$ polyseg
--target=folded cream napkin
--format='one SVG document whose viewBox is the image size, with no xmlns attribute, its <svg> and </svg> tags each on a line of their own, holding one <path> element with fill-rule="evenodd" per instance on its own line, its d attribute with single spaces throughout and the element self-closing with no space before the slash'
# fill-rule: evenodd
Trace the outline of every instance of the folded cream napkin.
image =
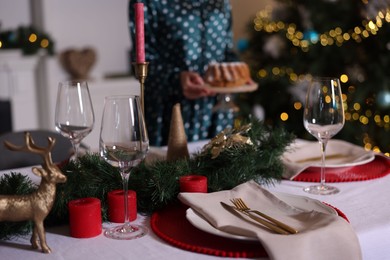
<svg viewBox="0 0 390 260">
<path fill-rule="evenodd" d="M 287 179 L 292 179 L 308 168 L 313 166 L 317 167 L 321 167 L 321 151 L 319 143 L 316 141 L 307 141 L 300 139 L 298 139 L 288 147 L 282 158 L 283 163 L 285 167 L 283 177 Z M 363 147 L 355 145 L 345 141 L 334 139 L 330 139 L 326 149 L 326 167 L 347 167 L 367 163 L 375 159 L 375 155 L 373 151 L 366 151 Z"/>
<path fill-rule="evenodd" d="M 251 181 L 240 185 L 231 190 L 222 191 L 213 193 L 179 193 L 179 199 L 198 213 L 217 229 L 230 233 L 244 236 L 257 237 L 267 252 L 270 258 L 279 260 L 290 259 L 310 260 L 315 259 L 319 260 L 324 259 L 351 259 L 358 260 L 362 258 L 360 246 L 356 235 L 350 224 L 344 219 L 339 216 L 312 211 L 306 211 L 296 208 L 285 203 L 253 181 Z M 231 205 L 230 199 L 240 197 L 251 207 L 255 208 L 299 230 L 299 234 L 289 235 L 283 235 L 277 234 L 265 229 L 255 222 L 243 220 L 222 207 L 221 201 Z"/>
</svg>

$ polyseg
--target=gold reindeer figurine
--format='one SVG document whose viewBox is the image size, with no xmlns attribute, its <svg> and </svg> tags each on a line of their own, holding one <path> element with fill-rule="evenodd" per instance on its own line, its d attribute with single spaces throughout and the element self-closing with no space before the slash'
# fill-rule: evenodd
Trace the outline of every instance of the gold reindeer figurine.
<svg viewBox="0 0 390 260">
<path fill-rule="evenodd" d="M 39 248 L 39 242 L 43 253 L 51 253 L 51 249 L 47 246 L 43 221 L 49 213 L 54 203 L 56 191 L 56 184 L 66 182 L 66 177 L 52 161 L 51 152 L 55 144 L 55 139 L 48 136 L 48 147 L 40 147 L 35 144 L 29 132 L 25 132 L 25 146 L 17 146 L 6 141 L 3 143 L 7 148 L 14 151 L 20 151 L 29 152 L 41 155 L 44 160 L 43 167 L 41 168 L 33 167 L 32 170 L 34 174 L 41 177 L 41 182 L 37 190 L 31 194 L 25 195 L 0 195 L 0 221 L 14 221 L 12 222 L 32 220 L 34 222 L 34 226 L 31 239 L 31 244 L 34 249 Z"/>
</svg>

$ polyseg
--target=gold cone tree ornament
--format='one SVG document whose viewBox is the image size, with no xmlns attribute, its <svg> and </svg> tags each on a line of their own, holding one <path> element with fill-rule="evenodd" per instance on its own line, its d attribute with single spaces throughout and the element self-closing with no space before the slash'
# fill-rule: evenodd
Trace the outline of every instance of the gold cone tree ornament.
<svg viewBox="0 0 390 260">
<path fill-rule="evenodd" d="M 189 155 L 187 143 L 187 138 L 185 133 L 183 120 L 181 112 L 181 107 L 179 103 L 174 105 L 172 111 L 172 115 L 170 125 L 170 129 L 169 133 L 168 142 L 167 161 L 173 161 L 184 158 L 189 158 Z"/>
</svg>

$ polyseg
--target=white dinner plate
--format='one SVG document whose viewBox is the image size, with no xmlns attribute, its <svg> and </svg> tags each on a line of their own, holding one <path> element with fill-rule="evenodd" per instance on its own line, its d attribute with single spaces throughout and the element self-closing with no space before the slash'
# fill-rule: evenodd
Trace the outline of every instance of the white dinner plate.
<svg viewBox="0 0 390 260">
<path fill-rule="evenodd" d="M 235 93 L 252 92 L 256 90 L 258 87 L 258 85 L 256 84 L 249 84 L 241 86 L 231 87 L 216 87 L 205 84 L 204 87 L 217 93 L 226 93 L 224 94 Z"/>
<path fill-rule="evenodd" d="M 375 159 L 375 155 L 373 151 L 367 151 L 362 147 L 340 140 L 334 139 L 336 140 L 329 140 L 326 150 L 326 167 L 331 168 L 350 167 L 365 164 Z M 300 167 L 321 167 L 321 154 L 319 142 L 312 142 L 300 140 L 292 144 L 283 155 L 282 158 L 284 162 L 299 168 Z"/>
<path fill-rule="evenodd" d="M 331 214 L 338 215 L 337 211 L 331 207 L 324 204 L 317 200 L 302 196 L 283 193 L 276 192 L 272 192 L 276 197 L 290 205 L 302 210 L 309 211 L 313 210 L 327 214 Z M 186 218 L 192 225 L 201 230 L 208 233 L 223 237 L 241 240 L 252 241 L 258 240 L 257 238 L 251 237 L 241 236 L 232 234 L 219 230 L 215 228 L 205 219 L 198 213 L 191 208 L 186 210 Z"/>
</svg>

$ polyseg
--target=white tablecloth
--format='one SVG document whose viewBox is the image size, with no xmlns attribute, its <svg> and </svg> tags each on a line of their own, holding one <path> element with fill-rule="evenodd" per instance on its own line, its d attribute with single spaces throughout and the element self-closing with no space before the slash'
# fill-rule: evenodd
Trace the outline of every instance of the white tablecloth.
<svg viewBox="0 0 390 260">
<path fill-rule="evenodd" d="M 174 247 L 157 237 L 151 229 L 147 236 L 139 239 L 128 241 L 111 240 L 101 235 L 94 238 L 84 239 L 77 239 L 69 236 L 69 231 L 67 226 L 47 228 L 47 242 L 53 251 L 50 256 L 30 248 L 29 236 L 0 242 L 0 259 L 92 259 L 96 260 L 101 259 L 190 259 L 198 260 L 207 259 L 222 259 L 218 257 L 190 252 Z M 383 178 L 360 182 L 337 183 L 333 184 L 341 190 L 340 194 L 326 196 L 310 195 L 301 190 L 309 183 L 286 181 L 267 187 L 270 190 L 306 196 L 328 203 L 342 211 L 347 216 L 359 239 L 363 254 L 363 259 L 370 260 L 390 259 L 390 175 Z M 29 167 L 12 171 L 30 175 L 32 180 L 38 182 L 40 178 L 33 176 Z M 149 226 L 149 217 L 139 215 L 135 222 Z M 0 175 L 11 172 L 11 170 L 0 172 Z"/>
</svg>

